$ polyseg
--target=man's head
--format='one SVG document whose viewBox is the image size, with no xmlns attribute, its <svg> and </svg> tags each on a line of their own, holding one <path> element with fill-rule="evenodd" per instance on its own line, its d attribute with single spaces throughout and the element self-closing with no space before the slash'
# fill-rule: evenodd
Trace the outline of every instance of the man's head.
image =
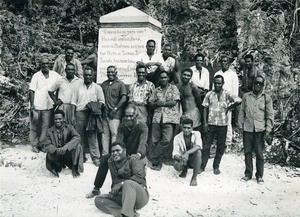
<svg viewBox="0 0 300 217">
<path fill-rule="evenodd" d="M 253 86 L 253 93 L 255 94 L 259 94 L 263 89 L 264 85 L 264 81 L 265 81 L 264 77 L 263 77 L 259 75 L 260 76 L 256 76 L 254 79 Z"/>
<path fill-rule="evenodd" d="M 225 55 L 222 55 L 220 59 L 222 71 L 227 71 L 229 68 L 229 57 Z"/>
<path fill-rule="evenodd" d="M 169 81 L 169 74 L 165 71 L 161 71 L 160 76 L 160 86 L 162 87 L 166 87 L 168 85 Z"/>
<path fill-rule="evenodd" d="M 62 127 L 64 121 L 65 115 L 64 111 L 60 110 L 56 110 L 54 113 L 54 123 L 57 128 L 61 128 L 61 125 Z"/>
<path fill-rule="evenodd" d="M 49 61 L 47 57 L 42 57 L 42 60 L 41 58 L 40 63 L 41 70 L 44 74 L 45 72 L 48 73 L 49 71 Z"/>
<path fill-rule="evenodd" d="M 124 143 L 117 141 L 115 141 L 115 142 L 111 144 L 111 155 L 113 159 L 113 161 L 118 162 L 119 162 L 125 159 L 127 154 L 126 153 L 126 147 Z"/>
<path fill-rule="evenodd" d="M 192 120 L 188 118 L 184 118 L 183 120 L 182 118 L 181 125 L 181 126 L 184 136 L 190 136 L 192 132 L 193 128 L 193 122 Z"/>
<path fill-rule="evenodd" d="M 153 39 L 149 39 L 151 40 L 148 40 L 146 44 L 147 54 L 149 55 L 153 55 L 156 47 L 156 43 Z"/>
<path fill-rule="evenodd" d="M 204 61 L 204 55 L 200 53 L 199 53 L 195 55 L 194 58 L 195 64 L 197 69 L 201 69 Z"/>
<path fill-rule="evenodd" d="M 192 78 L 193 72 L 190 68 L 187 68 L 182 71 L 182 76 L 181 74 L 182 78 L 182 82 L 185 84 L 187 84 L 190 80 Z"/>
<path fill-rule="evenodd" d="M 128 105 L 130 106 L 126 107 L 125 112 L 124 121 L 127 126 L 131 126 L 136 122 L 136 118 L 137 114 L 136 113 L 136 107 L 133 105 Z"/>
<path fill-rule="evenodd" d="M 244 58 L 245 62 L 245 67 L 249 69 L 251 69 L 253 66 L 254 59 L 252 55 L 251 54 L 247 54 L 247 56 L 246 54 Z"/>
<path fill-rule="evenodd" d="M 92 68 L 90 67 L 86 67 L 84 70 L 83 75 L 84 79 L 84 83 L 87 85 L 91 84 L 93 81 L 94 76 L 94 72 Z"/>
<path fill-rule="evenodd" d="M 67 46 L 65 49 L 65 56 L 66 62 L 70 62 L 72 59 L 74 55 L 74 48 L 71 46 Z"/>
<path fill-rule="evenodd" d="M 165 44 L 163 48 L 163 56 L 165 57 L 169 57 L 171 54 L 171 45 L 169 44 Z"/>
<path fill-rule="evenodd" d="M 72 63 L 67 63 L 66 66 L 65 70 L 66 74 L 66 77 L 69 79 L 74 78 L 75 70 L 75 65 Z"/>
<path fill-rule="evenodd" d="M 216 75 L 214 78 L 213 83 L 214 81 L 214 88 L 216 92 L 220 92 L 222 90 L 224 83 L 224 77 L 221 75 Z"/>
<path fill-rule="evenodd" d="M 145 65 L 139 65 L 136 67 L 136 71 L 137 77 L 138 82 L 142 82 L 141 83 L 145 81 L 146 80 L 147 68 Z"/>
<path fill-rule="evenodd" d="M 94 45 L 95 47 L 94 42 L 88 41 L 86 44 L 86 48 L 88 52 L 88 54 L 92 54 L 94 51 L 95 49 Z"/>
<path fill-rule="evenodd" d="M 117 70 L 115 66 L 108 66 L 107 69 L 107 76 L 109 81 L 114 81 L 116 78 L 117 74 Z"/>
</svg>

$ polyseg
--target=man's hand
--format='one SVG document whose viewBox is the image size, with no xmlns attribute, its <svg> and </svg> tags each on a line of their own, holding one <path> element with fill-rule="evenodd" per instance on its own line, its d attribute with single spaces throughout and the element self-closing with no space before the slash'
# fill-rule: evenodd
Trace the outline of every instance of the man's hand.
<svg viewBox="0 0 300 217">
<path fill-rule="evenodd" d="M 164 104 L 164 102 L 159 100 L 160 101 L 155 102 L 156 106 L 159 107 L 164 107 L 165 102 Z"/>
<path fill-rule="evenodd" d="M 75 128 L 76 122 L 76 118 L 73 116 L 71 119 L 71 123 Z"/>
<path fill-rule="evenodd" d="M 114 119 L 117 112 L 115 109 L 112 109 L 109 113 L 109 117 L 110 119 Z"/>
<path fill-rule="evenodd" d="M 268 133 L 266 130 L 264 137 L 264 138 L 268 145 L 271 145 L 272 141 L 272 137 L 269 131 Z"/>
<path fill-rule="evenodd" d="M 31 113 L 34 109 L 35 111 L 35 106 L 33 105 L 31 105 L 30 110 Z"/>
<path fill-rule="evenodd" d="M 110 194 L 112 194 L 114 196 L 118 196 L 123 184 L 121 183 L 117 183 L 119 184 L 114 185 L 110 192 Z"/>
<path fill-rule="evenodd" d="M 186 151 L 182 156 L 183 161 L 186 162 L 188 161 L 189 155 Z"/>
<path fill-rule="evenodd" d="M 64 155 L 67 149 L 63 147 L 59 148 L 57 148 L 56 151 L 57 154 L 60 155 Z"/>
<path fill-rule="evenodd" d="M 140 155 L 136 154 L 133 154 L 129 157 L 134 160 L 139 160 L 140 159 Z"/>
<path fill-rule="evenodd" d="M 55 103 L 55 107 L 58 107 L 62 105 L 63 103 L 64 102 L 60 99 L 58 99 Z"/>
</svg>

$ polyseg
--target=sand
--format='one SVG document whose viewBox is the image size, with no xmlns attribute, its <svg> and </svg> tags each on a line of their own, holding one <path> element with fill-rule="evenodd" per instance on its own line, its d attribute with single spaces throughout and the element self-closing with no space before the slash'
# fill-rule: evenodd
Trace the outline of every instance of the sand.
<svg viewBox="0 0 300 217">
<path fill-rule="evenodd" d="M 212 169 L 212 160 L 210 158 L 206 171 L 198 176 L 198 186 L 194 187 L 189 186 L 192 170 L 189 170 L 187 178 L 179 178 L 178 173 L 170 166 L 164 165 L 161 171 L 154 171 L 147 167 L 147 181 L 151 197 L 148 205 L 138 212 L 144 217 L 187 217 L 246 216 L 289 216 L 293 217 L 300 216 L 300 199 L 299 195 L 300 187 L 300 170 L 266 164 L 264 177 L 265 183 L 261 185 L 257 184 L 255 179 L 247 182 L 242 181 L 244 166 L 243 155 L 225 154 L 220 165 L 221 175 L 214 175 Z M 74 180 L 69 169 L 64 169 L 60 174 L 60 178 L 55 178 L 45 167 L 45 153 L 32 153 L 30 146 L 17 146 L 13 148 L 0 149 L 0 217 L 53 217 L 57 216 L 66 217 L 102 217 L 111 216 L 101 212 L 95 207 L 93 199 L 86 199 L 84 195 L 91 190 L 97 169 L 90 160 L 85 165 L 85 172 L 78 178 Z M 103 193 L 109 193 L 111 180 L 109 175 L 101 191 Z"/>
</svg>

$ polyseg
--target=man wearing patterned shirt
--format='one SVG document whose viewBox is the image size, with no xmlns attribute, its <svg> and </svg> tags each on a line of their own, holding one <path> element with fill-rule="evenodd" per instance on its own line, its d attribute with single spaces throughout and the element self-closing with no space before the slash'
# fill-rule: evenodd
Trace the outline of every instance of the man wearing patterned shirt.
<svg viewBox="0 0 300 217">
<path fill-rule="evenodd" d="M 221 56 L 221 65 L 222 69 L 215 73 L 215 77 L 217 75 L 222 75 L 224 79 L 224 84 L 223 89 L 230 93 L 231 94 L 237 97 L 238 96 L 239 84 L 237 73 L 229 68 L 230 64 L 229 61 L 229 57 L 225 55 Z M 231 147 L 232 143 L 232 111 L 228 111 L 227 115 L 228 117 L 227 121 L 228 120 L 226 141 L 226 145 L 229 149 Z"/>
<path fill-rule="evenodd" d="M 149 100 L 150 106 L 154 109 L 154 113 L 152 123 L 152 144 L 150 148 L 148 157 L 151 169 L 160 170 L 162 166 L 162 160 L 165 153 L 166 152 L 170 151 L 170 143 L 172 139 L 174 130 L 174 125 L 179 124 L 180 116 L 180 106 L 179 102 L 180 98 L 180 94 L 178 89 L 176 86 L 169 83 L 169 73 L 162 71 L 160 74 L 160 86 L 155 89 Z"/>
<path fill-rule="evenodd" d="M 213 142 L 214 135 L 217 135 L 217 148 L 216 153 L 213 164 L 213 171 L 215 175 L 220 174 L 219 166 L 223 155 L 225 150 L 225 145 L 227 129 L 228 119 L 227 112 L 237 106 L 241 103 L 241 99 L 231 94 L 227 91 L 223 89 L 224 79 L 221 75 L 214 76 L 214 89 L 207 93 L 202 104 L 204 108 L 203 113 L 203 124 L 204 132 L 206 132 L 203 150 L 201 170 L 204 171 L 210 154 L 210 148 Z"/>
<path fill-rule="evenodd" d="M 147 124 L 149 116 L 148 111 L 148 101 L 150 96 L 155 88 L 153 83 L 149 81 L 146 80 L 147 69 L 146 66 L 141 65 L 136 67 L 137 81 L 130 86 L 129 95 L 129 102 L 130 104 L 134 104 L 136 106 L 137 114 L 137 118 L 138 120 Z"/>
</svg>

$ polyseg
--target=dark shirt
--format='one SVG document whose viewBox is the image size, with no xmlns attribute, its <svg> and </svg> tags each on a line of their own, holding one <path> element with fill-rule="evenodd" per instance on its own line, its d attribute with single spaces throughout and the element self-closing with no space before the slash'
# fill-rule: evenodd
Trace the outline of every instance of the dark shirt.
<svg viewBox="0 0 300 217">
<path fill-rule="evenodd" d="M 126 146 L 127 154 L 130 155 L 139 153 L 141 154 L 141 158 L 144 158 L 146 154 L 147 141 L 148 137 L 148 128 L 146 124 L 141 122 L 137 122 L 132 128 L 127 127 L 124 122 L 122 123 L 121 123 L 118 129 L 117 137 L 116 141 L 119 141 L 123 142 Z"/>
<path fill-rule="evenodd" d="M 112 83 L 108 80 L 104 81 L 101 86 L 103 90 L 105 96 L 106 108 L 106 109 L 108 113 L 117 106 L 122 97 L 127 95 L 127 90 L 125 84 L 117 78 Z M 116 119 L 120 119 L 122 114 L 122 109 L 119 109 L 115 117 Z"/>
<path fill-rule="evenodd" d="M 111 156 L 108 161 L 108 165 L 110 170 L 112 181 L 112 187 L 117 184 L 123 182 L 127 180 L 132 180 L 145 187 L 147 187 L 146 180 L 146 163 L 142 160 L 134 160 L 129 158 L 131 157 L 128 157 L 123 161 L 121 166 L 117 167 Z"/>
</svg>

